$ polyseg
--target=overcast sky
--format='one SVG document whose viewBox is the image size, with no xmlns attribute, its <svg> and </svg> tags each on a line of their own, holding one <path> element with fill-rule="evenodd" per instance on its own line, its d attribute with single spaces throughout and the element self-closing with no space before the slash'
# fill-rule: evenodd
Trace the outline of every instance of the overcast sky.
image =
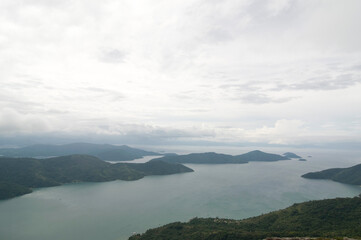
<svg viewBox="0 0 361 240">
<path fill-rule="evenodd" d="M 229 1 L 199 0 L 86 0 L 0 0 L 0 134 L 2 138 L 42 136 L 87 136 L 98 137 L 105 142 L 109 139 L 126 144 L 128 139 L 135 143 L 144 139 L 159 141 L 204 141 L 234 143 L 260 143 L 294 145 L 329 143 L 361 143 L 361 1 L 357 0 L 248 1 L 234 0 Z"/>
</svg>

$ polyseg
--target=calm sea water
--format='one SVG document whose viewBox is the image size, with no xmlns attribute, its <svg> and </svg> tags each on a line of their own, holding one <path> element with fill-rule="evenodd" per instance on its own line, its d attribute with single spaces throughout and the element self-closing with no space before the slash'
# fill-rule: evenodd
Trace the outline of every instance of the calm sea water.
<svg viewBox="0 0 361 240">
<path fill-rule="evenodd" d="M 136 181 L 127 182 L 123 181 L 117 181 L 102 183 L 89 183 L 73 184 L 56 187 L 39 189 L 31 194 L 0 202 L 0 239 L 15 240 L 76 240 L 80 239 L 95 240 L 119 240 L 126 239 L 135 232 L 139 233 L 151 228 L 175 221 L 186 221 L 194 217 L 220 217 L 240 219 L 265 213 L 292 205 L 294 203 L 318 199 L 354 196 L 361 193 L 361 187 L 342 184 L 326 180 L 310 180 L 299 177 L 304 173 L 332 167 L 346 167 L 361 163 L 361 152 L 320 151 L 295 152 L 307 158 L 306 163 L 294 160 L 267 163 L 259 162 L 246 164 L 202 165 L 187 164 L 196 172 L 164 176 L 152 176 Z M 312 158 L 306 157 L 312 154 Z"/>
</svg>

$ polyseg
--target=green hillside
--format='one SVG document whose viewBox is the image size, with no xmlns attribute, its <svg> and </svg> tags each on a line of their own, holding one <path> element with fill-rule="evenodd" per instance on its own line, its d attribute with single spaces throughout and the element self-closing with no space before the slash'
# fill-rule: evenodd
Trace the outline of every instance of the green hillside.
<svg viewBox="0 0 361 240">
<path fill-rule="evenodd" d="M 163 175 L 194 171 L 182 165 L 178 164 L 165 163 L 160 161 L 154 164 L 145 163 L 131 164 L 122 163 L 112 164 L 101 160 L 95 157 L 87 155 L 72 155 L 45 159 L 21 158 L 14 158 L 0 157 L 0 179 L 1 199 L 9 198 L 31 192 L 31 188 L 57 186 L 65 183 L 80 182 L 100 182 L 116 180 L 136 180 L 142 178 L 147 175 Z"/>
<path fill-rule="evenodd" d="M 250 240 L 263 239 L 267 237 L 304 237 L 308 236 L 317 237 L 345 237 L 361 238 L 361 197 L 354 198 L 342 198 L 314 201 L 307 202 L 294 205 L 285 209 L 273 212 L 256 217 L 242 220 L 237 220 L 213 218 L 195 218 L 186 223 L 176 222 L 158 228 L 152 229 L 141 235 L 135 235 L 129 238 L 129 240 L 179 240 L 183 239 L 192 240 Z"/>
<path fill-rule="evenodd" d="M 334 168 L 325 170 L 318 172 L 313 172 L 302 175 L 302 177 L 312 179 L 329 179 L 337 182 L 356 185 L 361 185 L 361 164 L 360 164 L 347 168 Z"/>
</svg>

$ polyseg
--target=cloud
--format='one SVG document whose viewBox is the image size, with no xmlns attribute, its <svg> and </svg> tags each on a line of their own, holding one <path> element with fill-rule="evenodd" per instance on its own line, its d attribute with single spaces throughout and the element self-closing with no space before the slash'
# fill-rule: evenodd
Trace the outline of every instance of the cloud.
<svg viewBox="0 0 361 240">
<path fill-rule="evenodd" d="M 252 93 L 248 94 L 242 95 L 238 98 L 241 100 L 246 103 L 257 104 L 277 103 L 284 103 L 292 100 L 294 97 L 273 98 L 270 97 L 265 94 L 259 93 L 260 94 L 255 93 Z"/>
<path fill-rule="evenodd" d="M 147 136 L 155 138 L 198 138 L 214 141 L 233 138 L 244 141 L 304 142 L 325 138 L 346 139 L 347 134 L 354 140 L 354 125 L 359 125 L 361 99 L 360 94 L 361 64 L 360 1 L 337 1 L 331 0 L 309 1 L 294 1 L 276 0 L 268 1 L 232 0 L 219 2 L 202 0 L 190 1 L 133 1 L 129 0 L 85 1 L 2 0 L 0 4 L 0 108 L 8 109 L 6 115 L 12 116 L 13 124 L 2 117 L 2 132 L 35 134 L 41 132 L 95 134 L 107 136 Z M 329 135 L 320 127 L 331 121 L 335 126 Z M 282 128 L 293 129 L 298 137 L 288 137 Z M 226 130 L 219 126 L 230 126 Z"/>
<path fill-rule="evenodd" d="M 351 135 L 348 131 L 337 129 L 337 127 L 333 125 L 328 124 L 327 126 L 310 127 L 306 122 L 299 120 L 280 119 L 276 121 L 273 127 L 264 126 L 260 128 L 248 130 L 245 133 L 245 137 L 248 141 L 253 142 L 266 142 L 270 144 L 292 145 L 309 144 L 316 144 L 314 145 L 342 142 L 358 142 L 358 138 L 360 133 L 359 129 L 355 128 L 353 129 L 354 133 Z"/>
<path fill-rule="evenodd" d="M 117 49 L 109 49 L 111 50 L 106 50 L 102 51 L 99 57 L 99 60 L 106 63 L 119 63 L 124 62 L 127 54 L 126 53 L 121 51 Z"/>
<path fill-rule="evenodd" d="M 325 75 L 317 77 L 310 78 L 305 80 L 305 81 L 297 83 L 289 84 L 286 83 L 278 85 L 276 89 L 275 90 L 287 89 L 292 90 L 314 90 L 319 91 L 319 90 L 323 91 L 328 90 L 342 89 L 350 87 L 357 84 L 361 83 L 361 76 L 356 76 L 352 74 L 341 74 L 333 78 L 328 77 L 330 76 Z"/>
<path fill-rule="evenodd" d="M 0 116 L 0 134 L 5 136 L 9 135 L 20 134 L 31 134 L 35 132 L 39 132 L 43 133 L 51 130 L 50 124 L 47 120 L 42 118 L 39 116 L 31 114 L 22 114 L 10 109 L 6 108 L 1 111 Z"/>
<path fill-rule="evenodd" d="M 271 16 L 275 16 L 277 15 L 281 12 L 288 9 L 292 2 L 293 1 L 285 0 L 270 0 L 272 1 L 267 1 L 267 2 L 266 6 L 269 11 Z"/>
<path fill-rule="evenodd" d="M 82 88 L 86 94 L 87 93 L 88 93 L 92 95 L 92 97 L 99 99 L 100 98 L 107 98 L 112 101 L 117 101 L 122 100 L 126 97 L 121 93 L 119 91 L 102 88 L 92 87 L 84 87 L 86 88 Z"/>
<path fill-rule="evenodd" d="M 261 128 L 253 130 L 248 131 L 248 137 L 255 141 L 265 140 L 269 143 L 274 144 L 294 144 L 304 134 L 307 129 L 305 129 L 305 123 L 299 120 L 291 120 L 283 119 L 277 121 L 273 127 L 267 127 L 265 126 Z"/>
</svg>

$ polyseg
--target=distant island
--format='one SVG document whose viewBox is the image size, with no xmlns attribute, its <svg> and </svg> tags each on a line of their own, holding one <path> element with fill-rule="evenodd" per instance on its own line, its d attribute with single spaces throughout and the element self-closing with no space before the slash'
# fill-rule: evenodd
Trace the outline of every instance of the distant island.
<svg viewBox="0 0 361 240">
<path fill-rule="evenodd" d="M 23 158 L 18 158 L 0 157 L 0 199 L 6 199 L 32 192 L 32 188 L 58 186 L 65 183 L 82 182 L 101 182 L 117 180 L 128 180 L 126 181 L 136 180 L 148 175 L 164 175 L 188 172 L 193 172 L 193 170 L 180 164 L 170 163 L 159 161 L 153 161 L 145 163 L 122 163 L 112 164 L 101 160 L 96 157 L 87 155 L 71 155 L 45 159 Z"/>
<path fill-rule="evenodd" d="M 276 154 L 267 153 L 257 150 L 243 154 L 234 156 L 233 155 L 221 154 L 212 152 L 202 153 L 193 153 L 185 155 L 170 155 L 155 159 L 150 161 L 161 160 L 167 162 L 178 163 L 187 164 L 185 163 L 202 164 L 242 164 L 254 161 L 264 161 L 266 162 L 284 160 L 290 160 L 287 157 Z"/>
<path fill-rule="evenodd" d="M 61 156 L 76 154 L 83 154 L 95 156 L 102 160 L 109 161 L 127 161 L 136 159 L 141 158 L 145 156 L 160 156 L 161 154 L 155 152 L 147 151 L 130 147 L 125 145 L 119 146 L 107 144 L 78 143 L 70 143 L 72 144 L 58 145 L 54 145 L 40 144 L 28 146 L 20 148 L 6 148 L 0 149 L 0 155 L 8 157 L 30 157 L 39 158 Z"/>
<path fill-rule="evenodd" d="M 242 220 L 238 220 L 214 218 L 195 218 L 186 223 L 177 222 L 168 224 L 157 228 L 148 230 L 143 234 L 132 235 L 128 240 L 182 240 L 180 239 L 195 240 L 215 239 L 224 240 L 253 240 L 264 239 L 268 237 L 307 237 L 338 238 L 342 239 L 344 236 L 360 239 L 361 235 L 360 219 L 361 219 L 361 197 L 355 197 L 353 198 L 340 198 L 306 202 L 293 205 L 285 209 Z"/>
<path fill-rule="evenodd" d="M 361 164 L 360 164 L 347 168 L 334 168 L 321 171 L 317 172 L 312 172 L 302 175 L 303 178 L 316 179 L 327 179 L 342 183 L 349 184 L 357 185 L 361 185 Z"/>
<path fill-rule="evenodd" d="M 288 158 L 301 158 L 301 157 L 294 153 L 290 152 L 287 152 L 282 155 Z"/>
</svg>

